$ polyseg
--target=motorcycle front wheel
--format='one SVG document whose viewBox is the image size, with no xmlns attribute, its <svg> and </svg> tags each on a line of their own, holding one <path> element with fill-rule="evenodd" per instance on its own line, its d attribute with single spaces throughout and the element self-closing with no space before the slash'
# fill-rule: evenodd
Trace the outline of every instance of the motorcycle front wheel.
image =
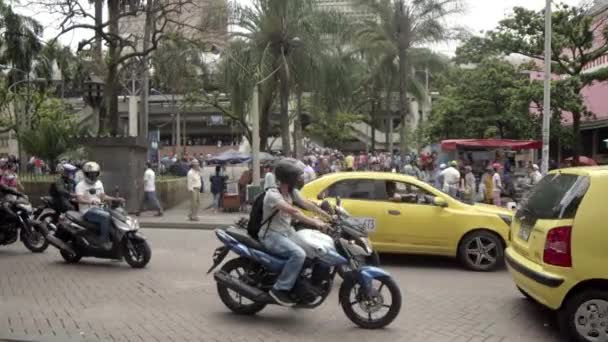
<svg viewBox="0 0 608 342">
<path fill-rule="evenodd" d="M 30 229 L 32 230 L 27 232 L 24 230 L 21 231 L 22 236 L 22 241 L 25 247 L 29 250 L 34 253 L 41 253 L 45 251 L 48 247 L 49 243 L 45 237 L 42 232 L 35 229 Z M 28 228 L 21 228 L 26 229 Z"/>
<path fill-rule="evenodd" d="M 253 315 L 264 309 L 267 304 L 254 302 L 242 296 L 234 291 L 219 283 L 217 283 L 217 288 L 220 299 L 230 310 L 239 315 Z M 250 271 L 251 261 L 243 258 L 237 258 L 235 259 L 231 259 L 222 266 L 221 270 L 233 277 L 245 282 L 248 282 L 248 275 Z"/>
<path fill-rule="evenodd" d="M 378 329 L 386 327 L 396 318 L 400 311 L 402 302 L 401 294 L 399 288 L 392 278 L 388 277 L 380 277 L 373 280 L 371 284 L 371 294 L 366 294 L 359 283 L 351 280 L 344 282 L 340 289 L 339 297 L 342 308 L 347 317 L 354 323 L 360 327 L 366 329 Z"/>
<path fill-rule="evenodd" d="M 123 241 L 123 255 L 126 261 L 131 267 L 136 268 L 142 268 L 147 265 L 151 258 L 151 250 L 149 245 L 146 240 L 137 240 L 126 237 Z"/>
</svg>

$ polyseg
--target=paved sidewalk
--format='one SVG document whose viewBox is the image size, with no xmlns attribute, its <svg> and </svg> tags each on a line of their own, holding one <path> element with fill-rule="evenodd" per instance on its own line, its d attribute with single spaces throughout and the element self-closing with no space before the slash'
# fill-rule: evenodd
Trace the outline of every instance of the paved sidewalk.
<svg viewBox="0 0 608 342">
<path fill-rule="evenodd" d="M 165 211 L 163 217 L 156 217 L 154 212 L 145 212 L 138 219 L 142 228 L 162 228 L 185 229 L 206 229 L 210 230 L 220 227 L 225 227 L 233 224 L 243 217 L 248 217 L 247 213 L 227 213 L 221 212 L 215 213 L 210 209 L 206 209 L 211 206 L 212 200 L 210 193 L 204 193 L 201 200 L 201 204 L 199 214 L 200 221 L 194 223 L 188 219 L 189 209 L 189 200 L 175 207 Z"/>
</svg>

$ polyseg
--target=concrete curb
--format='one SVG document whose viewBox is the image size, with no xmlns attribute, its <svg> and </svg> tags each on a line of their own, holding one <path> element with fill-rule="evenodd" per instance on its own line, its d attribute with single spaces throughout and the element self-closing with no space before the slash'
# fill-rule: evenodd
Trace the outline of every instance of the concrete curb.
<svg viewBox="0 0 608 342">
<path fill-rule="evenodd" d="M 226 228 L 232 225 L 223 223 L 221 224 L 206 223 L 196 222 L 140 222 L 140 227 L 147 229 L 174 229 L 197 230 L 213 230 L 217 228 Z"/>
</svg>

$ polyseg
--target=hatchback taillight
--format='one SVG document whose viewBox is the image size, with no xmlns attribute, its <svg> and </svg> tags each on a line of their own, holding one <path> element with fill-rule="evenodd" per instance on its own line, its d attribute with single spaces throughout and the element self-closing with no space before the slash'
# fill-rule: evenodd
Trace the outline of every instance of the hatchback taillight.
<svg viewBox="0 0 608 342">
<path fill-rule="evenodd" d="M 543 259 L 544 263 L 556 266 L 565 267 L 572 267 L 571 246 L 571 238 L 572 226 L 565 226 L 563 227 L 557 227 L 552 229 L 548 232 L 545 244 Z"/>
</svg>

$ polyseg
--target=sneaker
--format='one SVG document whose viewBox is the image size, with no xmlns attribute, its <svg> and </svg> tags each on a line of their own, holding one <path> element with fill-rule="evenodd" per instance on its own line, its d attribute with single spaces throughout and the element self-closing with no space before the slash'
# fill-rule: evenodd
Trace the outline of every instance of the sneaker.
<svg viewBox="0 0 608 342">
<path fill-rule="evenodd" d="M 269 293 L 270 296 L 280 305 L 290 307 L 295 305 L 295 302 L 292 301 L 287 291 L 277 290 L 273 288 Z"/>
</svg>

